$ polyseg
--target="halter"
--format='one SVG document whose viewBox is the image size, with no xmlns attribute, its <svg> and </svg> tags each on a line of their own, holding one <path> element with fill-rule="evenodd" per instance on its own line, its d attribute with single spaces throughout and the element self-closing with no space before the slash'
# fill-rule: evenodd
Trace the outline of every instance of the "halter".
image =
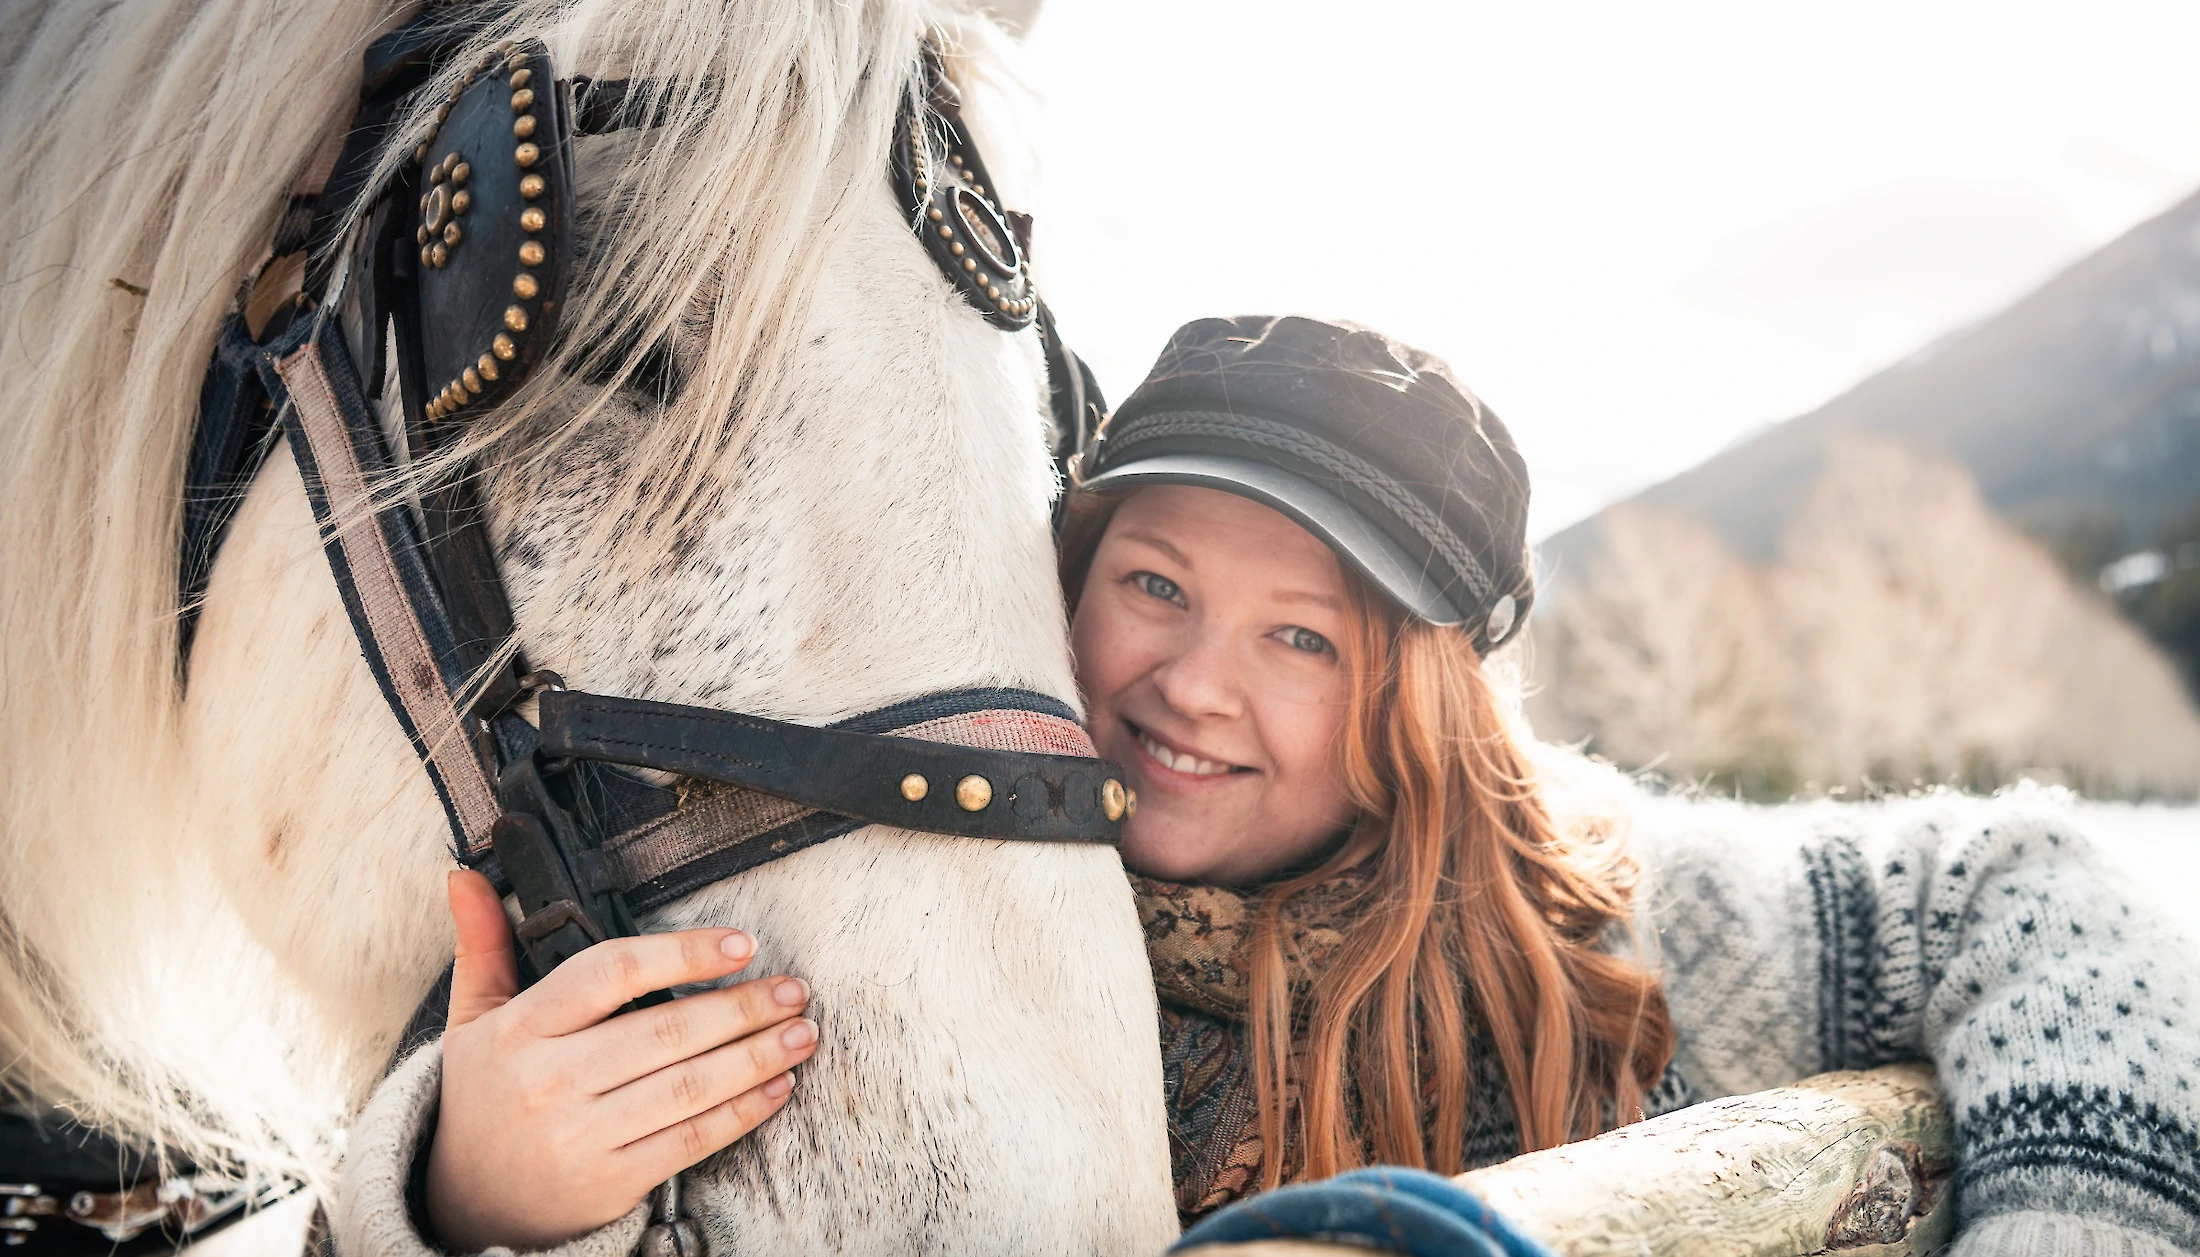
<svg viewBox="0 0 2200 1257">
<path fill-rule="evenodd" d="M 508 400 L 545 358 L 560 326 L 572 273 L 572 137 L 661 124 L 648 84 L 559 77 L 539 41 L 512 41 L 468 66 L 437 108 L 435 127 L 384 186 L 368 183 L 406 108 L 472 32 L 447 16 L 414 20 L 367 49 L 361 104 L 319 186 L 295 200 L 273 252 L 310 259 L 300 295 L 256 330 L 241 315 L 228 320 L 204 384 L 185 500 L 184 645 L 228 516 L 280 432 L 297 460 L 336 581 L 366 660 L 443 804 L 458 858 L 516 896 L 523 915 L 517 933 L 537 976 L 597 940 L 634 932 L 634 916 L 710 883 L 871 823 L 957 837 L 1114 844 L 1136 800 L 1062 703 L 1025 691 L 981 688 L 927 696 L 819 729 L 721 710 L 577 693 L 515 652 L 491 668 L 515 628 L 469 468 L 410 503 L 378 500 L 369 488 L 400 465 L 372 411 L 393 364 L 411 459 L 446 449 L 468 417 Z M 1045 346 L 1057 459 L 1083 444 L 1102 408 L 1092 376 L 1062 342 L 1029 279 L 1029 219 L 1003 210 L 935 53 L 924 53 L 921 108 L 908 93 L 896 121 L 889 179 L 914 231 L 958 292 L 988 321 L 1009 332 L 1038 323 Z M 348 282 L 360 310 L 367 361 L 354 364 L 332 313 Z M 607 765 L 664 770 L 687 780 L 679 791 L 650 786 Z M 534 699 L 539 725 L 518 713 Z"/>
<path fill-rule="evenodd" d="M 1041 694 L 972 688 L 910 700 L 820 729 L 725 711 L 577 693 L 513 655 L 466 701 L 515 628 L 469 470 L 422 493 L 416 504 L 378 500 L 370 488 L 399 465 L 373 413 L 394 354 L 407 454 L 418 459 L 447 445 L 462 419 L 509 398 L 553 343 L 572 269 L 570 137 L 659 124 L 646 84 L 558 77 L 539 42 L 512 43 L 473 65 L 439 107 L 436 130 L 383 186 L 369 184 L 411 101 L 476 29 L 444 9 L 396 29 L 367 48 L 359 108 L 296 183 L 259 280 L 287 267 L 301 273 L 295 294 L 269 303 L 251 288 L 222 328 L 205 377 L 185 474 L 179 676 L 185 674 L 199 605 L 227 525 L 277 439 L 289 441 L 360 649 L 444 807 L 456 856 L 517 898 L 530 979 L 602 938 L 634 932 L 633 914 L 870 823 L 972 838 L 1114 844 L 1135 801 L 1065 706 Z M 161 1253 L 280 1199 L 288 1186 L 253 1187 L 170 1160 L 157 1178 L 138 1154 L 54 1115 L 0 1108 L 0 1253 Z M 1038 323 L 1044 344 L 1057 466 L 1093 433 L 1104 407 L 1094 377 L 1061 340 L 1028 275 L 1029 219 L 1002 209 L 936 55 L 924 54 L 924 111 L 906 96 L 895 129 L 890 179 L 912 228 L 958 292 L 989 322 L 1010 332 Z M 677 1181 L 661 1190 L 658 1208 L 675 1254 L 700 1252 L 700 1235 L 677 1207 Z M 333 315 L 344 297 L 357 302 L 367 361 L 354 365 Z M 659 769 L 683 776 L 681 790 L 657 789 L 605 765 Z M 442 1016 L 432 991 L 406 1041 Z M 539 727 L 515 709 L 536 698 Z"/>
</svg>

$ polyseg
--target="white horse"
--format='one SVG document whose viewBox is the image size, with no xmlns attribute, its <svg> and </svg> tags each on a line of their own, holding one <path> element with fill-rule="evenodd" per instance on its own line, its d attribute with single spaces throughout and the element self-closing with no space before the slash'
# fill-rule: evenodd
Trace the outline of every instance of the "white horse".
<svg viewBox="0 0 2200 1257">
<path fill-rule="evenodd" d="M 185 686 L 176 675 L 178 492 L 199 383 L 216 327 L 261 259 L 296 175 L 354 106 L 363 45 L 407 15 L 401 6 L 340 0 L 44 0 L 0 14 L 0 698 L 1 1059 L 13 1088 L 145 1140 L 323 1184 L 340 1136 L 451 946 L 441 887 L 450 858 L 444 814 L 353 641 L 294 463 L 279 446 L 244 499 L 210 579 Z M 563 344 L 530 397 L 482 422 L 483 495 L 528 659 L 598 693 L 718 706 L 817 724 L 935 690 L 1009 684 L 1076 701 L 1047 523 L 1053 478 L 1041 444 L 1046 384 L 1038 334 L 989 327 L 936 270 L 889 192 L 888 136 L 927 37 L 943 42 L 975 129 L 1005 156 L 986 73 L 1007 48 L 997 26 L 938 0 L 512 0 L 479 40 L 538 36 L 565 72 L 713 84 L 656 128 L 576 141 L 581 256 Z M 936 838 L 872 827 L 825 843 L 670 904 L 647 927 L 738 924 L 760 940 L 754 972 L 793 971 L 811 981 L 824 1041 L 788 1108 L 714 1167 L 699 1204 L 718 1252 L 1152 1253 L 1174 1234 L 1150 977 L 1118 857 L 1103 849 Z M 655 343 L 668 349 L 683 384 L 674 400 L 604 383 L 588 352 L 625 344 L 616 373 Z"/>
</svg>

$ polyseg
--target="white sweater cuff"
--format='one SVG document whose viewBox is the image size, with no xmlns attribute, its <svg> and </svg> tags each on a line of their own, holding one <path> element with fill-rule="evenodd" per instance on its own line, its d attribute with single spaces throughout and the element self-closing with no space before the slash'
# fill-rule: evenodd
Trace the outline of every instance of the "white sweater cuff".
<svg viewBox="0 0 2200 1257">
<path fill-rule="evenodd" d="M 330 1218 L 335 1250 L 341 1257 L 445 1257 L 449 1255 L 418 1231 L 407 1199 L 415 1159 L 425 1152 L 423 1144 L 440 1100 L 440 1041 L 421 1048 L 386 1076 L 351 1129 Z M 649 1218 L 646 1200 L 620 1219 L 541 1252 L 546 1257 L 627 1257 L 636 1250 Z M 511 1249 L 493 1246 L 479 1257 L 516 1257 Z"/>
<path fill-rule="evenodd" d="M 2184 1250 L 2150 1232 L 2133 1229 L 2094 1217 L 2039 1211 L 2023 1211 L 1980 1218 L 1966 1226 L 1949 1252 L 1949 1257 L 2188 1257 Z"/>
</svg>

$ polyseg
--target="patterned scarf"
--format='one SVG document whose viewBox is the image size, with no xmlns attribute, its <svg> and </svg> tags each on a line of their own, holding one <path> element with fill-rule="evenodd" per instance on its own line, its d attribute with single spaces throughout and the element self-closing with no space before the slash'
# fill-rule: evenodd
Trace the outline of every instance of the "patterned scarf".
<svg viewBox="0 0 2200 1257">
<path fill-rule="evenodd" d="M 1268 1152 L 1260 1132 L 1250 1065 L 1250 1033 L 1246 1023 L 1250 992 L 1250 947 L 1255 909 L 1244 895 L 1224 888 L 1186 885 L 1131 877 L 1160 1003 L 1160 1029 L 1173 1175 L 1179 1211 L 1186 1223 L 1259 1189 Z M 1284 918 L 1283 958 L 1295 1006 L 1303 1007 L 1316 973 L 1336 954 L 1366 875 L 1349 871 L 1294 898 Z M 1465 1149 L 1468 1165 L 1493 1163 L 1519 1151 L 1509 1098 L 1493 1052 L 1474 1052 L 1477 1125 Z M 1282 1152 L 1285 1182 L 1295 1177 L 1300 1158 L 1295 1086 L 1285 1082 L 1286 1144 Z"/>
<path fill-rule="evenodd" d="M 1260 1189 L 1267 1152 L 1260 1131 L 1250 1066 L 1250 948 L 1256 908 L 1244 894 L 1224 888 L 1171 883 L 1130 876 L 1157 989 L 1172 1170 L 1178 1209 L 1185 1224 Z M 1313 977 L 1338 951 L 1364 888 L 1365 873 L 1350 870 L 1293 898 L 1284 917 L 1283 959 L 1295 1009 L 1305 1008 Z M 1469 1170 L 1508 1159 L 1521 1151 L 1508 1082 L 1496 1052 L 1479 1033 L 1470 1045 L 1469 1122 L 1461 1163 Z M 1642 1104 L 1651 1116 L 1683 1107 L 1698 1097 L 1671 1066 Z M 1296 1119 L 1296 1086 L 1286 1079 L 1284 1182 L 1296 1179 L 1302 1161 Z"/>
</svg>

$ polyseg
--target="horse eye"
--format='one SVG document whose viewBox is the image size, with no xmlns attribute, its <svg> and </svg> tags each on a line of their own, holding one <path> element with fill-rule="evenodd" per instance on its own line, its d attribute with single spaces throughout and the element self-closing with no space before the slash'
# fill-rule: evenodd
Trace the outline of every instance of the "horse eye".
<svg viewBox="0 0 2200 1257">
<path fill-rule="evenodd" d="M 666 407 L 674 404 L 685 386 L 684 376 L 667 342 L 660 338 L 641 353 L 623 382 L 623 389 L 642 393 Z M 608 387 L 617 377 L 618 368 L 632 351 L 623 346 L 619 351 L 602 355 L 596 359 L 600 366 L 587 377 L 590 383 Z"/>
</svg>

